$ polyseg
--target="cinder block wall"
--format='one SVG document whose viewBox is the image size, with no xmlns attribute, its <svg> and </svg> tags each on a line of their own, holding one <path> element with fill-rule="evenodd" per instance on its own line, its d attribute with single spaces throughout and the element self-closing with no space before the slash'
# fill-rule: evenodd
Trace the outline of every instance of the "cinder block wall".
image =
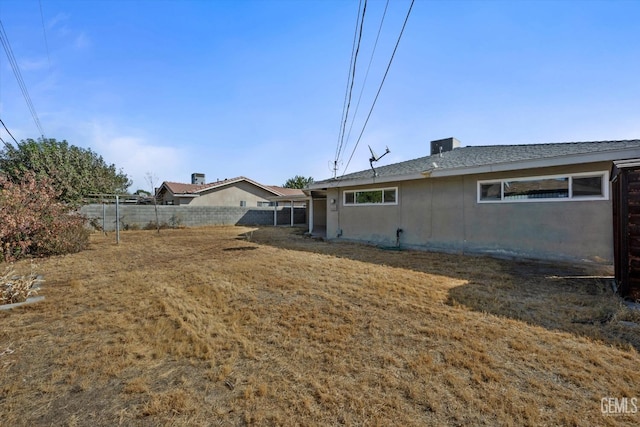
<svg viewBox="0 0 640 427">
<path fill-rule="evenodd" d="M 213 225 L 274 225 L 274 208 L 225 207 L 221 206 L 177 206 L 157 205 L 159 223 L 175 227 L 179 226 L 190 227 Z M 119 205 L 120 228 L 125 229 L 132 226 L 142 228 L 156 221 L 154 205 Z M 92 204 L 81 207 L 81 212 L 100 227 L 104 226 L 105 231 L 114 231 L 116 226 L 116 204 Z M 289 225 L 291 221 L 290 207 L 278 207 L 277 212 L 277 225 Z M 306 208 L 296 208 L 294 210 L 294 224 L 306 224 Z"/>
</svg>

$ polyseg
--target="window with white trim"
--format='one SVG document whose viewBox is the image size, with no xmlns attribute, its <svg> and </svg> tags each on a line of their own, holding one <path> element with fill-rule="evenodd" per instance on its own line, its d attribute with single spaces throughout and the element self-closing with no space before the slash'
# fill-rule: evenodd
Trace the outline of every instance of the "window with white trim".
<svg viewBox="0 0 640 427">
<path fill-rule="evenodd" d="M 344 191 L 343 194 L 343 201 L 344 205 L 397 205 L 397 187 L 391 188 Z"/>
<path fill-rule="evenodd" d="M 576 200 L 605 200 L 609 199 L 608 188 L 608 171 L 599 172 L 517 178 L 478 181 L 477 199 L 479 203 L 514 202 L 565 201 Z"/>
</svg>

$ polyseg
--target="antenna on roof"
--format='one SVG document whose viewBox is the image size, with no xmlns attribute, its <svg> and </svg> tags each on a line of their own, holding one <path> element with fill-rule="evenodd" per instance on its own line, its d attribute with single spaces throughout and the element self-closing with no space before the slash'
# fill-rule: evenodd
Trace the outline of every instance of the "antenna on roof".
<svg viewBox="0 0 640 427">
<path fill-rule="evenodd" d="M 372 169 L 374 173 L 374 177 L 377 176 L 377 172 L 373 166 L 373 162 L 376 162 L 390 152 L 390 151 L 387 145 L 385 152 L 385 153 L 379 156 L 378 157 L 373 150 L 369 145 L 369 149 L 371 153 L 371 157 L 369 160 L 371 169 Z"/>
<path fill-rule="evenodd" d="M 332 162 L 329 162 L 329 170 L 332 171 L 333 175 L 334 180 L 335 179 L 337 175 L 337 172 L 342 164 L 342 162 L 337 160 L 336 160 Z"/>
</svg>

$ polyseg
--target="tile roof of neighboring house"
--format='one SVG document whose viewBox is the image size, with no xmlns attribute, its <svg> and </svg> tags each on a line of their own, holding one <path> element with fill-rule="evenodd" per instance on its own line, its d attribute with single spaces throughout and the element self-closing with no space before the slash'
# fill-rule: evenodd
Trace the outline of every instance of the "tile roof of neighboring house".
<svg viewBox="0 0 640 427">
<path fill-rule="evenodd" d="M 458 148 L 443 153 L 383 166 L 374 166 L 376 173 L 376 179 L 382 181 L 404 176 L 425 175 L 441 176 L 500 170 L 520 169 L 512 166 L 520 163 L 524 165 L 534 161 L 547 161 L 551 159 L 557 159 L 560 163 L 566 158 L 596 154 L 609 154 L 601 158 L 608 161 L 610 157 L 615 157 L 615 152 L 623 150 L 639 150 L 635 155 L 640 156 L 640 140 L 626 140 L 622 141 L 608 141 L 513 145 L 473 146 Z M 344 175 L 335 179 L 331 179 L 315 182 L 309 187 L 318 189 L 324 185 L 340 181 L 355 181 L 372 178 L 374 172 L 370 169 Z"/>
<path fill-rule="evenodd" d="M 187 184 L 166 181 L 161 184 L 174 194 L 198 194 L 210 189 L 220 187 L 242 181 L 245 181 L 269 191 L 278 196 L 291 195 L 302 195 L 302 190 L 285 188 L 276 186 L 271 186 L 263 185 L 257 182 L 243 176 L 222 180 L 206 184 Z"/>
<path fill-rule="evenodd" d="M 302 190 L 300 189 L 289 188 L 276 186 L 266 186 L 266 188 L 268 188 L 282 196 L 295 196 L 302 195 L 304 194 Z"/>
</svg>

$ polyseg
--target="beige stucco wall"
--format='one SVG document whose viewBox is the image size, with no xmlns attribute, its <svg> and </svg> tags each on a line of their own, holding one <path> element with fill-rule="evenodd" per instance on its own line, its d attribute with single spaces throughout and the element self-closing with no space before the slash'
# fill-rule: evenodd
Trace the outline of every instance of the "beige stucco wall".
<svg viewBox="0 0 640 427">
<path fill-rule="evenodd" d="M 198 197 L 191 199 L 182 200 L 180 204 L 186 204 L 188 201 L 188 206 L 240 206 L 240 201 L 246 201 L 246 207 L 257 207 L 259 202 L 269 202 L 268 197 L 274 194 L 245 181 L 241 181 L 226 186 L 215 188 L 202 194 Z"/>
<path fill-rule="evenodd" d="M 335 198 L 338 202 L 337 210 L 327 209 L 327 237 L 361 241 L 383 245 L 396 245 L 396 229 L 401 228 L 400 242 L 402 246 L 457 252 L 488 253 L 498 255 L 572 261 L 592 261 L 600 263 L 612 263 L 613 256 L 611 200 L 597 201 L 567 201 L 477 203 L 477 181 L 481 180 L 600 171 L 609 171 L 609 162 L 602 163 L 519 171 L 512 173 L 498 173 L 440 178 L 432 178 L 362 187 L 369 188 L 398 187 L 398 205 L 386 206 L 343 206 L 342 190 L 351 190 L 355 188 L 328 189 L 327 199 Z"/>
</svg>

